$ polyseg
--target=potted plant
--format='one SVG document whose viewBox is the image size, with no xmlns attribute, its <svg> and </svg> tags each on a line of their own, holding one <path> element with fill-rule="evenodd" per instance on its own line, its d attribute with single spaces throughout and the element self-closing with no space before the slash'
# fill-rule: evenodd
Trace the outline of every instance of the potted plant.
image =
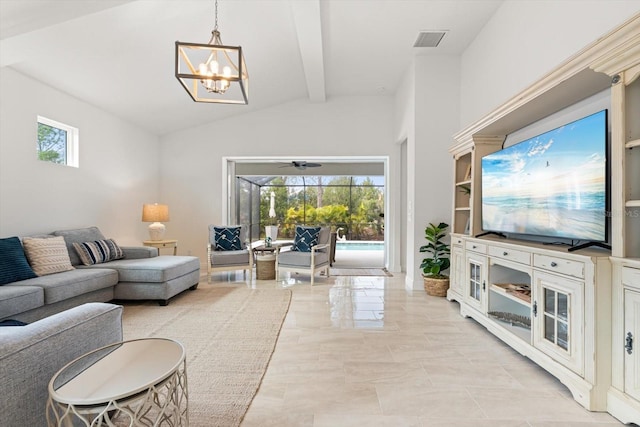
<svg viewBox="0 0 640 427">
<path fill-rule="evenodd" d="M 423 273 L 424 287 L 427 294 L 434 296 L 446 296 L 449 285 L 449 277 L 441 273 L 449 268 L 450 264 L 449 256 L 450 252 L 450 246 L 442 240 L 447 234 L 448 224 L 441 222 L 437 226 L 431 223 L 425 228 L 425 237 L 428 243 L 420 247 L 420 252 L 427 253 L 429 256 L 423 260 L 420 266 Z"/>
</svg>

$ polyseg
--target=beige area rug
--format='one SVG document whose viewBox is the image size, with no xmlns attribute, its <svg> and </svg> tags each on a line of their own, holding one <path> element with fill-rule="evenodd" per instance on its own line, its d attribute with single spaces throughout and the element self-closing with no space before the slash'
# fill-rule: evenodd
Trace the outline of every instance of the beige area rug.
<svg viewBox="0 0 640 427">
<path fill-rule="evenodd" d="M 392 277 L 392 274 L 383 268 L 331 268 L 330 273 L 333 276 L 381 276 Z"/>
<path fill-rule="evenodd" d="M 239 426 L 259 387 L 275 347 L 281 327 L 288 310 L 292 291 L 279 289 L 253 289 L 215 286 L 201 283 L 197 290 L 184 292 L 171 300 L 169 306 L 161 307 L 152 302 L 138 303 L 124 302 L 123 326 L 125 339 L 148 337 L 162 337 L 174 339 L 184 345 L 187 355 L 187 366 L 190 427 Z"/>
</svg>

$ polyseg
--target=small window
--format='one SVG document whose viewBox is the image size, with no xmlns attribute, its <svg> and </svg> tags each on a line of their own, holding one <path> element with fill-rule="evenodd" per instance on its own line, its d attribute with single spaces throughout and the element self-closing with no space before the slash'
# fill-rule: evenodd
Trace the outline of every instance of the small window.
<svg viewBox="0 0 640 427">
<path fill-rule="evenodd" d="M 76 167 L 79 167 L 78 156 L 78 129 L 73 127 L 38 115 L 37 148 L 38 159 L 44 161 Z"/>
</svg>

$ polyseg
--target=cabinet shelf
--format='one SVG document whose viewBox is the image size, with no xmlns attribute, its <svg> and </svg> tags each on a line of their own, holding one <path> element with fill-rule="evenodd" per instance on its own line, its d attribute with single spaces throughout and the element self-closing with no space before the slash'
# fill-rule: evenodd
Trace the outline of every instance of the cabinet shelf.
<svg viewBox="0 0 640 427">
<path fill-rule="evenodd" d="M 530 293 L 528 296 L 528 301 L 520 297 L 515 295 L 515 292 L 508 291 L 508 288 L 503 287 L 496 284 L 491 284 L 490 290 L 499 294 L 510 300 L 530 308 Z"/>
<path fill-rule="evenodd" d="M 630 200 L 625 203 L 626 208 L 627 207 L 640 207 L 640 200 Z"/>
<path fill-rule="evenodd" d="M 470 211 L 470 207 L 466 206 L 467 207 L 456 207 L 455 210 L 458 211 Z"/>
<path fill-rule="evenodd" d="M 458 182 L 455 184 L 456 186 L 469 185 L 471 184 L 471 180 L 464 180 L 466 181 L 462 181 Z"/>
<path fill-rule="evenodd" d="M 490 316 L 494 323 L 499 325 L 505 329 L 518 338 L 530 344 L 531 340 L 531 330 L 525 327 L 521 326 L 514 325 L 511 323 L 497 318 L 492 316 Z"/>
<path fill-rule="evenodd" d="M 629 149 L 640 146 L 640 139 L 635 139 L 637 140 L 632 140 L 626 143 L 625 146 L 625 147 Z"/>
</svg>

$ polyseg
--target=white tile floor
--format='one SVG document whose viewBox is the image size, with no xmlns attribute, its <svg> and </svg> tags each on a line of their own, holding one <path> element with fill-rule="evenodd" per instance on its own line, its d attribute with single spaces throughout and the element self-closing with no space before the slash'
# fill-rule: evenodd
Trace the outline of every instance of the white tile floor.
<svg viewBox="0 0 640 427">
<path fill-rule="evenodd" d="M 458 303 L 427 295 L 422 291 L 407 291 L 404 287 L 404 276 L 386 277 L 345 277 L 317 278 L 313 289 L 304 274 L 278 281 L 256 281 L 252 287 L 286 287 L 293 291 L 292 303 L 264 380 L 243 422 L 243 427 L 286 426 L 342 427 L 359 426 L 463 426 L 486 427 L 518 426 L 541 427 L 615 426 L 621 424 L 608 414 L 589 412 L 574 401 L 566 388 L 543 370 L 508 347 L 471 319 L 461 318 Z M 224 277 L 218 277 L 215 283 L 224 286 L 231 285 Z"/>
</svg>

